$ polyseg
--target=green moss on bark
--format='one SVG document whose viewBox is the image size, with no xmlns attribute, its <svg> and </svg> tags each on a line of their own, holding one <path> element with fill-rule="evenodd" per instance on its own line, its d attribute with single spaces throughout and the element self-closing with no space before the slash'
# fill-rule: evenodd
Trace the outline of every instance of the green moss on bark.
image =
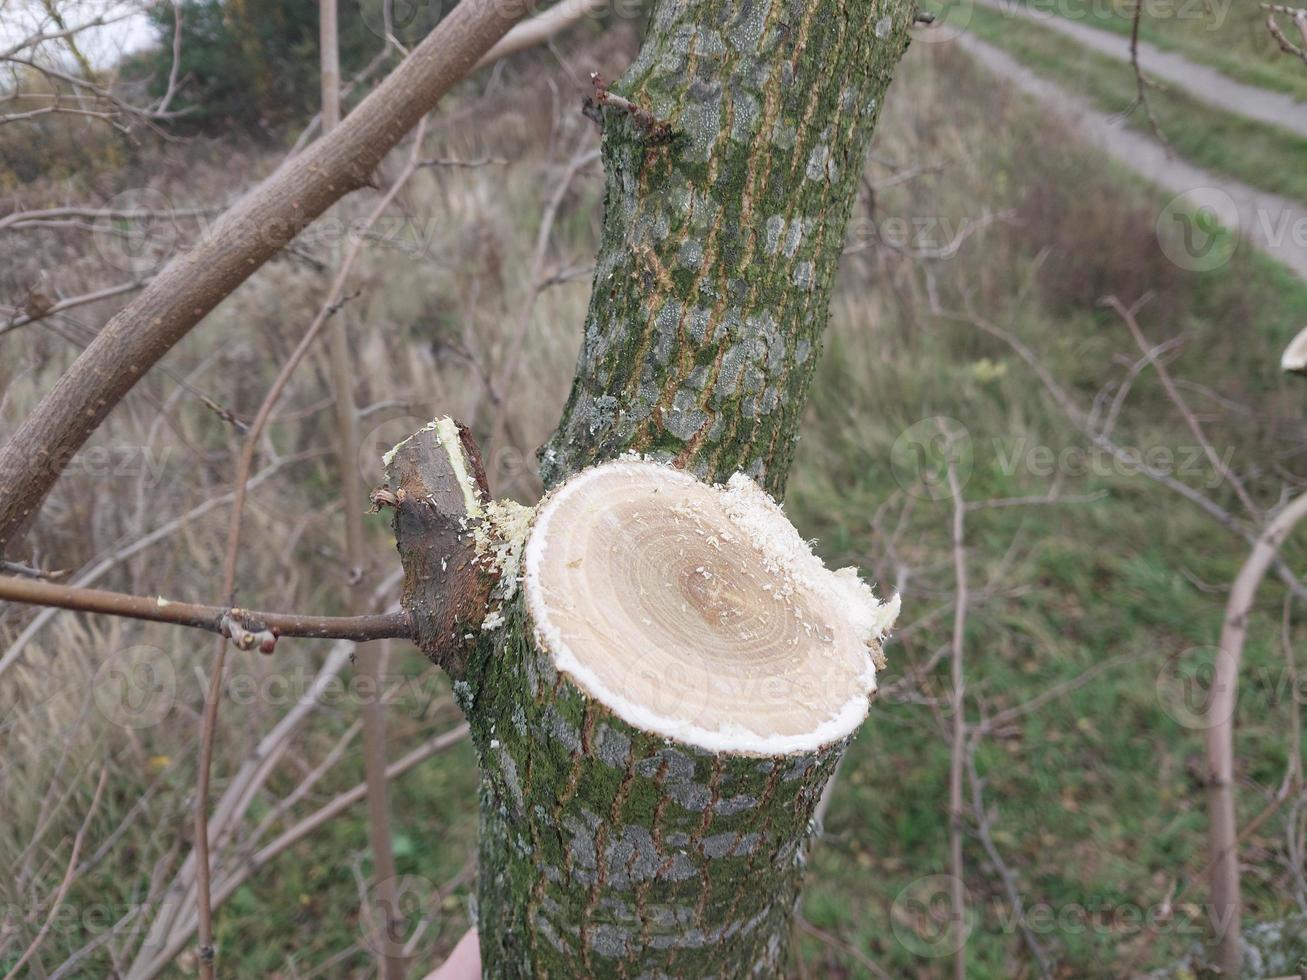
<svg viewBox="0 0 1307 980">
<path fill-rule="evenodd" d="M 676 135 L 670 142 L 650 141 L 636 120 L 615 109 L 605 110 L 603 152 L 607 176 L 604 230 L 578 369 L 560 427 L 542 452 L 542 475 L 551 486 L 578 469 L 633 449 L 667 459 L 713 481 L 746 471 L 778 498 L 782 493 L 824 327 L 845 229 L 884 92 L 904 48 L 916 5 L 910 0 L 661 0 L 641 54 L 614 90 L 667 123 Z"/>
<path fill-rule="evenodd" d="M 483 775 L 478 929 L 486 977 L 770 977 L 784 975 L 789 927 L 802 874 L 803 850 L 813 809 L 845 745 L 838 743 L 809 754 L 773 757 L 713 754 L 640 731 L 579 690 L 532 641 L 521 603 L 515 603 L 493 654 L 480 659 L 468 679 L 475 694 L 469 712 Z"/>
<path fill-rule="evenodd" d="M 914 0 L 658 0 L 646 44 L 615 91 L 668 125 L 672 139 L 652 138 L 630 113 L 605 108 L 603 150 L 607 176 L 604 228 L 578 370 L 559 428 L 542 453 L 542 474 L 550 487 L 585 467 L 634 450 L 677 464 L 712 482 L 746 471 L 778 499 L 782 495 L 826 319 L 847 222 L 882 99 L 907 42 Z M 558 673 L 533 639 L 520 594 L 508 602 L 500 629 L 480 635 L 455 690 L 469 718 L 483 773 L 478 927 L 486 977 L 780 977 L 813 809 L 845 746 L 832 744 L 807 755 L 763 758 L 711 753 L 636 730 Z M 407 561 L 426 589 L 421 563 Z M 631 657 L 639 658 L 639 637 L 631 637 Z"/>
</svg>

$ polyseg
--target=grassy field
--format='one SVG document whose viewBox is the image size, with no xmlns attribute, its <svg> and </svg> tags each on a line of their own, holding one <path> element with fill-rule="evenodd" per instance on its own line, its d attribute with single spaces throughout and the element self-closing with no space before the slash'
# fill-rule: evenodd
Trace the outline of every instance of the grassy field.
<svg viewBox="0 0 1307 980">
<path fill-rule="evenodd" d="M 1307 74 L 1301 61 L 1282 52 L 1266 28 L 1265 13 L 1259 3 L 1219 0 L 1145 0 L 1145 11 L 1140 30 L 1141 38 L 1162 48 L 1180 53 L 1195 61 L 1209 65 L 1237 80 L 1293 95 L 1300 100 L 1307 100 Z M 1108 0 L 1105 4 L 1072 0 L 1056 5 L 1044 0 L 1014 0 L 1044 10 L 1052 10 L 1083 23 L 1129 36 L 1132 30 L 1134 6 L 1130 0 Z M 1281 17 L 1281 27 L 1292 40 L 1292 24 Z"/>
<path fill-rule="evenodd" d="M 1219 586 L 1234 575 L 1242 548 L 1203 514 L 1140 476 L 1042 471 L 1028 447 L 1085 447 L 1023 362 L 970 324 L 932 313 L 920 280 L 894 264 L 851 262 L 789 501 L 800 525 L 819 538 L 832 561 L 861 561 L 891 583 L 911 567 L 903 622 L 912 633 L 892 650 L 893 672 L 924 663 L 950 639 L 949 501 L 910 500 L 888 462 L 895 439 L 920 418 L 943 415 L 964 423 L 975 463 L 963 493 L 971 501 L 1042 495 L 1104 495 L 1098 501 L 978 510 L 968 515 L 969 566 L 975 590 L 966 633 L 969 715 L 973 723 L 1110 661 L 1115 665 L 982 746 L 977 760 L 1004 860 L 1015 869 L 1029 904 L 1049 915 L 1037 936 L 1065 976 L 1114 976 L 1175 963 L 1203 940 L 1201 732 L 1181 726 L 1159 700 L 1158 677 L 1171 657 L 1215 643 L 1223 605 Z M 1303 391 L 1277 374 L 1278 349 L 1307 318 L 1307 289 L 1281 269 L 1246 253 L 1218 273 L 1188 274 L 1155 262 L 1152 217 L 1163 202 L 995 90 L 990 82 L 947 57 L 910 65 L 915 107 L 891 100 L 884 139 L 898 159 L 963 161 L 877 199 L 886 214 L 943 214 L 956 224 L 979 208 L 1015 208 L 1021 224 L 984 234 L 954 259 L 931 266 L 938 303 L 946 310 L 970 308 L 1024 340 L 1085 407 L 1135 353 L 1122 323 L 1093 304 L 1094 294 L 1116 293 L 1129 303 L 1148 289 L 1157 294 L 1141 315 L 1152 340 L 1184 338 L 1170 371 L 1196 385 L 1193 402 L 1237 472 L 1256 475 L 1266 502 L 1278 492 L 1271 459 L 1301 473 Z M 846 767 L 815 863 L 804 912 L 818 928 L 862 949 L 893 975 L 945 976 L 947 959 L 926 965 L 883 927 L 904 887 L 944 868 L 947 826 L 941 812 L 949 755 L 935 715 L 915 696 L 882 704 Z M 1264 679 L 1243 695 L 1240 736 L 1243 820 L 1259 810 L 1284 773 L 1290 701 L 1271 684 L 1283 656 L 1277 641 L 1281 589 L 1270 585 L 1244 676 Z M 1022 976 L 1027 957 L 999 884 L 978 842 L 967 849 L 976 922 L 966 950 L 972 977 Z M 1146 371 L 1128 399 L 1116 438 L 1138 448 L 1171 446 L 1178 460 L 1193 440 Z M 1262 828 L 1249 845 L 1251 919 L 1277 920 L 1289 909 L 1282 825 Z M 1151 940 L 1131 916 L 1160 908 L 1173 889 L 1177 915 Z M 846 958 L 808 935 L 805 954 L 840 961 L 863 976 Z M 946 666 L 940 665 L 922 687 L 929 697 L 947 697 Z M 1210 471 L 1199 465 L 1185 479 L 1209 487 Z M 965 108 L 951 106 L 948 91 L 969 93 Z M 1002 143 L 985 138 L 989 128 L 1008 135 Z"/>
<path fill-rule="evenodd" d="M 1151 298 L 1139 316 L 1152 341 L 1182 340 L 1167 360 L 1217 447 L 1265 506 L 1307 476 L 1303 383 L 1278 374 L 1278 351 L 1307 319 L 1307 286 L 1244 249 L 1213 273 L 1186 273 L 1165 260 L 1153 232 L 1163 201 L 951 51 L 923 44 L 910 51 L 888 101 L 867 177 L 883 187 L 860 203 L 786 506 L 829 561 L 860 564 L 883 588 L 902 586 L 905 605 L 877 707 L 842 768 L 803 902 L 794 975 L 840 977 L 951 975 L 904 909 L 947 865 L 947 647 L 953 612 L 951 501 L 918 498 L 893 449 L 920 419 L 959 419 L 973 460 L 963 490 L 969 502 L 1054 494 L 1055 502 L 969 511 L 965 525 L 971 590 L 965 638 L 970 722 L 1048 695 L 1048 701 L 985 737 L 975 754 L 996 849 L 1024 898 L 1032 930 L 1058 977 L 1187 976 L 1185 962 L 1204 942 L 1202 732 L 1186 725 L 1159 679 L 1189 668 L 1216 639 L 1227 584 L 1246 552 L 1243 542 L 1168 490 L 1132 472 L 1043 461 L 1086 446 L 1023 361 L 961 314 L 966 310 L 1017 335 L 1085 408 L 1127 380 L 1139 353 L 1100 297 Z M 209 641 L 158 628 L 60 616 L 28 648 L 3 691 L 6 817 L 0 823 L 1 904 L 18 913 L 55 889 L 102 766 L 109 776 L 85 846 L 101 849 L 150 786 L 149 805 L 72 885 L 66 918 L 43 945 L 45 970 L 100 937 L 75 976 L 102 976 L 129 958 L 149 901 L 188 851 L 198 680 Z M 433 135 L 429 156 L 504 157 L 508 165 L 425 173 L 403 200 L 409 226 L 432 233 L 427 251 L 368 250 L 349 312 L 361 337 L 361 397 L 378 418 L 452 412 L 485 429 L 493 413 L 478 372 L 501 369 L 544 203 L 569 155 L 594 140 L 568 102 L 538 85 L 529 105 L 495 90 L 464 92 Z M 175 378 L 240 412 L 250 412 L 323 290 L 324 274 L 293 258 L 263 269 L 167 360 L 168 372 L 114 417 L 104 443 L 170 447 L 164 479 L 143 498 L 138 483 L 86 471 L 61 484 L 41 522 L 40 547 L 68 568 L 222 490 L 236 437 Z M 357 916 L 369 857 L 361 807 L 303 839 L 236 891 L 216 916 L 221 953 L 231 976 L 367 975 Z M 328 613 L 341 604 L 328 404 L 320 362 L 300 373 L 271 441 L 291 462 L 257 493 L 248 520 L 242 599 Z M 465 743 L 397 779 L 392 792 L 400 870 L 443 889 L 414 953 L 421 968 L 437 963 L 466 927 L 475 814 L 473 756 Z M 564 399 L 589 286 L 585 274 L 544 292 L 532 316 L 524 371 L 512 384 L 511 443 L 487 447 L 495 489 L 531 498 L 520 455 L 544 439 Z M 1284 695 L 1280 635 L 1283 588 L 1272 578 L 1264 588 L 1247 647 L 1238 741 L 1240 819 L 1265 807 L 1285 773 L 1294 699 Z M 362 779 L 350 699 L 313 713 L 237 836 L 270 815 L 277 830 Z M 150 727 L 116 727 L 88 705 L 88 686 L 106 652 L 146 643 L 167 651 L 178 675 L 176 706 Z M 970 977 L 1036 976 L 992 857 L 972 832 L 964 845 L 973 927 L 965 948 Z M 98 584 L 209 600 L 226 512 L 215 513 Z M 1249 923 L 1283 923 L 1303 902 L 1291 854 L 1304 814 L 1286 805 L 1244 842 Z M 1193 438 L 1145 368 L 1122 404 L 1115 439 L 1140 451 L 1170 448 L 1177 477 L 1237 507 L 1193 453 Z M 389 711 L 394 758 L 458 720 L 446 686 L 409 648 L 396 644 L 390 666 L 401 693 Z M 565 198 L 550 255 L 557 268 L 585 266 L 597 240 L 600 183 L 586 175 Z M 284 699 L 232 697 L 223 708 L 217 790 L 286 706 Z M 71 352 L 51 337 L 33 356 L 5 364 L 7 431 Z M 259 690 L 321 660 L 323 648 L 304 641 L 237 667 Z M 338 759 L 286 817 L 275 806 L 340 745 Z M 376 580 L 395 560 L 381 521 L 372 524 Z M 152 399 L 175 406 L 176 423 L 145 440 Z M 10 963 L 40 924 L 11 913 Z M 584 51 L 586 67 L 622 55 L 618 48 Z M 1172 910 L 1153 935 L 1145 919 L 1163 905 Z M 9 642 L 22 625 L 17 616 L 0 626 Z M 1307 550 L 1294 542 L 1287 556 L 1300 567 Z"/>
<path fill-rule="evenodd" d="M 1166 139 L 1181 157 L 1206 169 L 1232 177 L 1251 186 L 1307 201 L 1307 173 L 1293 162 L 1307 158 L 1307 139 L 1210 107 L 1174 86 L 1149 90 L 1148 101 Z M 1108 113 L 1125 113 L 1136 105 L 1137 82 L 1130 64 L 1088 50 L 1077 42 L 1047 27 L 977 7 L 972 14 L 969 29 L 980 37 L 1003 48 L 1040 75 L 1085 96 Z M 1142 108 L 1135 107 L 1127 118 L 1133 129 L 1152 133 L 1148 117 Z"/>
</svg>

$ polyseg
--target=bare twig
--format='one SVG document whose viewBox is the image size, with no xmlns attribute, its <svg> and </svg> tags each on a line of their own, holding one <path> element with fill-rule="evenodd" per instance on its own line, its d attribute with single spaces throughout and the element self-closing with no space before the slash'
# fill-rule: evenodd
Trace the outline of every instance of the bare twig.
<svg viewBox="0 0 1307 980">
<path fill-rule="evenodd" d="M 1236 577 L 1226 606 L 1207 715 L 1206 745 L 1209 774 L 1209 827 L 1210 893 L 1218 939 L 1217 961 L 1227 976 L 1238 976 L 1241 964 L 1241 896 L 1237 839 L 1237 821 L 1233 793 L 1234 765 L 1234 720 L 1240 666 L 1250 613 L 1263 577 L 1278 555 L 1284 539 L 1307 514 L 1307 493 L 1295 498 L 1268 523 Z"/>
<path fill-rule="evenodd" d="M 1262 510 L 1253 500 L 1242 482 L 1231 470 L 1212 445 L 1193 412 L 1183 398 L 1164 363 L 1154 357 L 1151 361 L 1166 394 L 1181 415 L 1190 431 L 1208 459 L 1213 468 L 1232 489 L 1249 515 L 1255 519 L 1260 518 Z M 1108 296 L 1103 303 L 1118 314 L 1127 327 L 1141 352 L 1147 357 L 1153 348 L 1143 333 L 1136 317 L 1137 310 L 1150 299 L 1152 295 L 1148 295 L 1129 308 L 1115 296 Z"/>
<path fill-rule="evenodd" d="M 331 134 L 287 162 L 232 209 L 192 248 L 180 254 L 130 303 L 107 324 L 32 412 L 0 453 L 0 545 L 5 545 L 32 516 L 66 463 L 142 375 L 215 306 L 338 199 L 372 181 L 372 172 L 384 157 L 525 13 L 526 6 L 491 0 L 468 0 L 457 5 L 391 75 Z"/>
<path fill-rule="evenodd" d="M 181 528 L 231 501 L 235 496 L 234 491 L 205 500 L 184 514 L 159 526 L 137 539 L 122 545 L 80 573 L 70 584 L 79 587 L 90 586 L 123 562 L 153 545 L 168 539 Z M 0 658 L 0 676 L 18 659 L 24 647 L 59 613 L 59 607 L 49 606 L 44 609 L 28 624 Z M 249 481 L 249 487 L 253 489 L 267 481 L 291 461 L 292 457 L 284 457 L 268 465 Z"/>
<path fill-rule="evenodd" d="M 1267 11 L 1266 25 L 1273 38 L 1284 52 L 1307 62 L 1307 9 L 1275 4 L 1262 3 L 1261 8 Z M 1290 41 L 1276 19 L 1276 13 L 1289 16 L 1300 35 L 1301 45 Z"/>
<path fill-rule="evenodd" d="M 73 297 L 66 298 L 38 311 L 21 311 L 15 308 L 0 307 L 8 312 L 12 318 L 0 325 L 0 336 L 10 331 L 26 325 L 67 311 L 74 308 L 137 290 L 146 285 L 145 280 L 137 279 Z"/>
<path fill-rule="evenodd" d="M 1139 36 L 1144 4 L 1144 0 L 1135 0 L 1130 39 L 1130 61 L 1136 80 L 1136 98 L 1134 103 L 1124 111 L 1127 115 L 1139 106 L 1144 109 L 1152 131 L 1163 147 L 1168 157 L 1174 156 L 1174 152 L 1155 116 L 1147 95 L 1148 87 L 1162 88 L 1157 82 L 1143 72 L 1139 59 Z"/>
<path fill-rule="evenodd" d="M 347 249 L 327 297 L 302 338 L 275 378 L 250 428 L 238 464 L 233 505 L 229 525 L 223 577 L 223 593 L 231 596 L 235 587 L 245 490 L 259 442 L 276 404 L 295 369 L 305 356 L 342 297 L 345 284 L 361 248 L 362 239 L 355 238 Z M 212 943 L 212 919 L 209 899 L 208 804 L 209 774 L 226 651 L 226 640 L 220 636 L 216 646 L 202 728 L 195 820 L 199 954 L 202 977 L 211 980 L 214 951 Z M 405 167 L 365 221 L 365 227 L 370 227 L 384 212 L 415 170 L 420 154 L 426 124 L 425 116 L 418 124 L 411 153 Z"/>
<path fill-rule="evenodd" d="M 250 649 L 278 636 L 348 639 L 358 641 L 386 638 L 407 638 L 411 633 L 406 613 L 341 617 L 328 617 L 259 611 L 175 601 L 160 596 L 153 598 L 10 576 L 0 576 L 0 600 L 193 627 L 231 637 L 241 649 Z"/>
<path fill-rule="evenodd" d="M 817 927 L 802 915 L 796 915 L 795 920 L 798 928 L 831 947 L 841 951 L 854 958 L 858 963 L 875 976 L 884 980 L 890 980 L 892 976 L 855 946 Z"/>
<path fill-rule="evenodd" d="M 488 51 L 474 66 L 474 70 L 480 69 L 519 51 L 544 43 L 588 14 L 603 9 L 606 5 L 606 0 L 562 0 L 547 10 L 515 26 Z"/>
<path fill-rule="evenodd" d="M 297 822 L 272 841 L 248 857 L 241 856 L 230 874 L 218 882 L 213 894 L 214 906 L 220 905 L 255 873 L 275 858 L 336 817 L 366 798 L 366 783 L 360 783 L 337 796 L 309 815 Z M 387 779 L 396 779 L 430 757 L 457 744 L 467 737 L 470 728 L 464 723 L 451 730 L 431 739 L 388 766 L 386 771 Z M 192 917 L 175 930 L 167 943 L 143 970 L 132 972 L 134 980 L 153 980 L 182 951 L 197 927 L 197 921 Z"/>
<path fill-rule="evenodd" d="M 348 326 L 345 317 L 333 317 L 327 334 L 338 432 L 337 454 L 346 543 L 347 584 L 351 587 L 365 576 L 367 563 L 363 521 L 363 490 L 356 472 L 359 438 L 359 418 L 353 390 L 355 377 L 354 358 L 350 349 Z M 385 708 L 380 698 L 369 698 L 360 706 L 364 739 L 364 764 L 369 804 L 368 829 L 378 908 L 388 912 L 396 908 L 396 869 L 392 843 L 386 774 Z M 336 0 L 319 0 L 322 125 L 324 135 L 329 135 L 340 121 L 340 76 Z M 361 682 L 379 688 L 389 644 L 360 647 L 356 652 Z M 376 956 L 382 980 L 403 980 L 407 961 L 390 950 L 390 930 L 385 930 Z M 422 132 L 421 126 L 408 173 L 417 164 Z M 358 596 L 351 590 L 347 603 L 353 613 L 358 611 Z"/>
<path fill-rule="evenodd" d="M 965 762 L 967 729 L 964 710 L 965 680 L 963 656 L 968 594 L 965 542 L 965 505 L 953 450 L 954 433 L 945 430 L 948 485 L 953 505 L 952 548 L 956 592 L 951 649 L 951 713 L 952 744 L 950 760 L 949 797 L 949 825 L 951 892 L 952 913 L 957 943 L 954 953 L 954 975 L 957 980 L 966 980 L 965 943 L 961 942 L 965 927 L 966 907 L 963 854 L 963 775 Z"/>
<path fill-rule="evenodd" d="M 977 770 L 975 759 L 977 740 L 973 739 L 968 746 L 966 759 L 971 790 L 972 811 L 981 844 L 999 876 L 1025 942 L 1039 970 L 1040 976 L 1048 980 L 1051 974 L 1046 954 L 1030 926 L 1025 911 L 1024 902 L 1017 884 L 1015 874 L 1003 859 L 993 839 L 989 814 L 984 801 L 984 783 Z"/>
<path fill-rule="evenodd" d="M 1123 465 L 1171 490 L 1200 508 L 1224 528 L 1237 534 L 1252 546 L 1257 540 L 1257 534 L 1210 497 L 1164 470 L 1157 468 L 1130 454 L 1100 429 L 1095 429 L 1089 424 L 1088 417 L 1052 375 L 1034 351 L 1009 332 L 975 314 L 954 313 L 936 307 L 935 312 L 947 318 L 967 322 L 1008 345 L 1032 370 L 1069 420 L 1095 445 Z M 1273 560 L 1273 566 L 1281 579 L 1296 596 L 1307 599 L 1307 588 L 1277 555 Z"/>
</svg>

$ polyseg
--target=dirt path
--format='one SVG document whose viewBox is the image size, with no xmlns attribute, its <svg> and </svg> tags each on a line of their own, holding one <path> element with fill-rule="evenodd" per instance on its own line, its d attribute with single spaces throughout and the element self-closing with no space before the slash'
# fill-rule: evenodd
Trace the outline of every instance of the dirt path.
<svg viewBox="0 0 1307 980">
<path fill-rule="evenodd" d="M 1215 107 L 1307 137 L 1307 105 L 1289 95 L 1238 82 L 1212 68 L 1194 62 L 1180 55 L 1141 41 L 1139 45 L 1140 62 L 1145 73 L 1163 83 L 1183 89 L 1194 98 Z M 1130 58 L 1128 37 L 1059 16 L 1030 8 L 1020 0 L 973 0 L 977 5 L 1011 16 L 1027 19 L 1069 37 L 1088 49 L 1125 62 Z"/>
<path fill-rule="evenodd" d="M 1083 98 L 1035 74 L 998 47 L 964 33 L 955 42 L 984 67 L 1045 104 L 1050 112 L 1070 119 L 1091 142 L 1153 184 L 1185 198 L 1159 215 L 1159 222 L 1186 222 L 1184 215 L 1202 206 L 1213 210 L 1227 228 L 1237 224 L 1243 239 L 1279 261 L 1307 281 L 1307 207 L 1202 169 L 1177 158 L 1168 158 L 1164 149 L 1150 137 L 1127 127 L 1121 118 L 1100 111 Z M 1176 246 L 1162 248 L 1180 266 L 1193 269 L 1214 268 L 1223 264 L 1199 231 L 1193 249 L 1175 254 Z M 1190 239 L 1186 236 L 1184 248 L 1189 249 Z"/>
</svg>

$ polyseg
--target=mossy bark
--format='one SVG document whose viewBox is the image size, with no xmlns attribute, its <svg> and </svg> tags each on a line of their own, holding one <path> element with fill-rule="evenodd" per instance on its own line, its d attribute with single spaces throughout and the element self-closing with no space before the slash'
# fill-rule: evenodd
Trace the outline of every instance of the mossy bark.
<svg viewBox="0 0 1307 980">
<path fill-rule="evenodd" d="M 707 753 L 634 728 L 576 687 L 535 644 L 519 607 L 504 627 L 504 644 L 468 678 L 475 697 L 468 706 L 483 775 L 478 928 L 486 977 L 771 977 L 783 975 L 790 922 L 798 892 L 810 817 L 844 745 L 838 742 L 811 753 L 769 758 Z"/>
<path fill-rule="evenodd" d="M 550 487 L 585 467 L 634 450 L 718 482 L 745 471 L 778 498 L 782 495 L 827 316 L 831 289 L 875 120 L 915 13 L 914 0 L 658 0 L 645 45 L 631 69 L 611 90 L 639 111 L 609 100 L 601 110 L 607 182 L 603 238 L 575 381 L 557 432 L 542 452 L 542 474 Z M 557 672 L 536 642 L 520 593 L 508 575 L 498 586 L 504 623 L 473 638 L 471 651 L 428 648 L 432 658 L 455 666 L 457 695 L 469 718 L 483 776 L 478 928 L 486 977 L 726 977 L 783 975 L 811 813 L 845 746 L 839 742 L 805 755 L 768 758 L 710 753 L 636 730 Z M 415 560 L 410 551 L 404 604 L 428 615 L 444 601 L 430 572 L 440 559 Z M 640 657 L 639 637 L 631 637 L 631 658 Z"/>
<path fill-rule="evenodd" d="M 744 471 L 780 498 L 827 317 L 831 290 L 874 125 L 914 16 L 914 0 L 659 0 L 639 58 L 612 90 L 653 115 L 673 134 L 669 140 L 619 109 L 604 108 L 603 155 L 607 177 L 603 236 L 577 374 L 559 429 L 541 453 L 542 475 L 550 486 L 584 466 L 634 450 L 667 459 L 715 482 Z"/>
</svg>

